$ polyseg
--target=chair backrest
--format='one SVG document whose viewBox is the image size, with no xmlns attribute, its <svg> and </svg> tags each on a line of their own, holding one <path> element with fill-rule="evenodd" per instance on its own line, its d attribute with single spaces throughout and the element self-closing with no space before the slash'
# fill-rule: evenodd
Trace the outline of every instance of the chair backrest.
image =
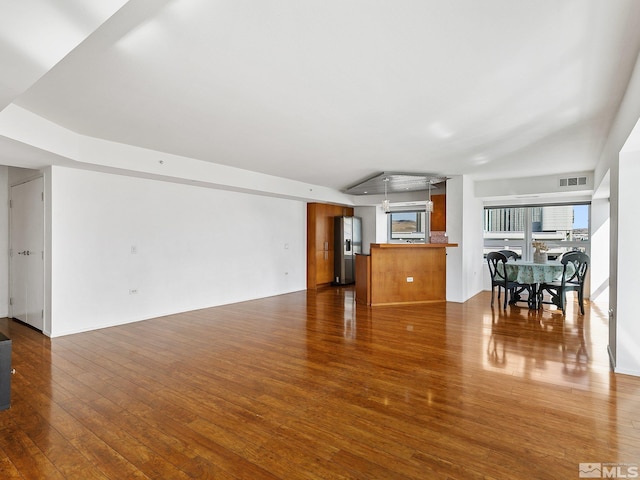
<svg viewBox="0 0 640 480">
<path fill-rule="evenodd" d="M 491 252 L 486 255 L 490 274 L 492 282 L 506 282 L 506 270 L 505 265 L 507 261 L 507 257 L 503 253 L 497 252 Z M 497 266 L 502 263 L 501 267 Z"/>
<path fill-rule="evenodd" d="M 517 260 L 519 257 L 519 256 L 515 251 L 509 250 L 500 250 L 499 253 L 501 253 L 507 257 L 507 259 L 512 258 Z"/>
<path fill-rule="evenodd" d="M 582 252 L 572 251 L 564 254 L 560 260 L 564 267 L 562 279 L 563 284 L 583 285 L 584 283 L 590 260 L 588 255 Z M 572 265 L 574 272 L 567 274 L 568 270 L 568 265 Z"/>
</svg>

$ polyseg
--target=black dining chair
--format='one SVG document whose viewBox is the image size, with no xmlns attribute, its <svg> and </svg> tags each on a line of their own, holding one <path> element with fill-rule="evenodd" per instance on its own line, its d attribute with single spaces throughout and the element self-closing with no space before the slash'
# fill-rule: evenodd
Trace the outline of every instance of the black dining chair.
<svg viewBox="0 0 640 480">
<path fill-rule="evenodd" d="M 560 261 L 564 266 L 562 276 L 558 281 L 540 284 L 538 290 L 538 305 L 541 307 L 543 303 L 555 305 L 562 310 L 563 316 L 566 312 L 566 292 L 573 291 L 577 292 L 580 312 L 583 316 L 585 312 L 584 305 L 584 285 L 586 276 L 590 261 L 589 256 L 582 252 L 573 251 L 565 253 L 562 257 Z M 543 296 L 547 292 L 550 296 L 550 301 L 543 301 Z"/>
<path fill-rule="evenodd" d="M 531 285 L 517 283 L 518 286 L 514 288 L 510 291 L 510 303 L 513 304 L 520 302 L 526 302 L 531 308 L 532 302 L 534 299 L 534 291 Z M 499 250 L 499 254 L 500 253 L 504 254 L 507 258 L 508 262 L 511 258 L 515 261 L 519 259 L 520 255 L 516 252 L 512 250 Z M 523 292 L 527 292 L 527 298 L 522 297 Z"/>
<path fill-rule="evenodd" d="M 507 278 L 506 269 L 506 264 L 508 260 L 507 256 L 505 254 L 498 252 L 491 252 L 486 255 L 491 281 L 491 290 L 492 294 L 491 299 L 491 306 L 494 306 L 494 297 L 495 287 L 498 287 L 498 299 L 500 302 L 501 289 L 504 289 L 504 304 L 503 308 L 506 309 L 509 299 L 509 294 L 517 289 L 523 286 L 517 282 L 511 281 Z"/>
<path fill-rule="evenodd" d="M 520 257 L 519 256 L 517 253 L 517 252 L 510 250 L 499 250 L 499 254 L 500 253 L 504 254 L 507 258 L 508 259 L 512 258 L 515 260 L 516 260 Z"/>
</svg>

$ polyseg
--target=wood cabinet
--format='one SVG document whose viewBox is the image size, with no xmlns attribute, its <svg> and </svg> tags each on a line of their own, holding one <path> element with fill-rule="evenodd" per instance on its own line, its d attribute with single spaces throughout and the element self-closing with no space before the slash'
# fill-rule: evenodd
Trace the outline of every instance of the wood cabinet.
<svg viewBox="0 0 640 480">
<path fill-rule="evenodd" d="M 371 271 L 371 256 L 363 254 L 356 254 L 356 263 L 355 298 L 356 302 L 367 305 L 371 305 L 371 283 L 370 279 Z"/>
<path fill-rule="evenodd" d="M 320 286 L 330 285 L 334 280 L 334 216 L 354 216 L 354 208 L 339 205 L 319 203 L 307 203 L 307 289 L 314 289 Z M 434 204 L 434 210 L 431 216 L 431 231 L 446 231 L 446 195 L 438 194 L 431 197 Z M 443 244 L 438 244 L 438 247 L 443 247 Z"/>
<path fill-rule="evenodd" d="M 351 207 L 318 203 L 307 203 L 307 289 L 314 289 L 320 286 L 331 284 L 334 278 L 334 216 L 353 216 L 355 210 Z"/>
<path fill-rule="evenodd" d="M 431 223 L 430 227 L 431 231 L 446 231 L 446 194 L 439 194 L 437 195 L 432 195 L 431 200 L 433 201 L 434 207 L 433 211 L 431 214 Z"/>
<path fill-rule="evenodd" d="M 457 244 L 372 244 L 369 262 L 362 260 L 356 262 L 356 302 L 373 305 L 387 305 L 417 303 L 426 303 L 446 301 L 446 247 L 457 247 Z"/>
</svg>

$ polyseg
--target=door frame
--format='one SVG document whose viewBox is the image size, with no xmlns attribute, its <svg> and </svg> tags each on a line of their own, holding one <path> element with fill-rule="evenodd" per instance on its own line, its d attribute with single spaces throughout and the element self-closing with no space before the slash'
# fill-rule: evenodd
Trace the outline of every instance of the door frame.
<svg viewBox="0 0 640 480">
<path fill-rule="evenodd" d="M 21 179 L 10 184 L 8 190 L 9 203 L 8 228 L 9 243 L 8 262 L 8 275 L 9 299 L 14 297 L 14 288 L 13 280 L 15 275 L 12 255 L 16 254 L 13 242 L 13 224 L 14 212 L 11 204 L 12 200 L 13 188 L 37 180 L 41 180 L 42 196 L 41 200 L 42 202 L 42 223 L 41 227 L 42 237 L 41 241 L 42 251 L 42 267 L 39 271 L 41 275 L 41 281 L 42 331 L 44 333 L 50 332 L 48 317 L 46 298 L 46 252 L 46 217 L 47 213 L 46 204 L 46 178 L 41 171 L 36 175 L 32 175 Z M 10 317 L 13 318 L 13 306 L 9 300 L 8 309 Z"/>
</svg>

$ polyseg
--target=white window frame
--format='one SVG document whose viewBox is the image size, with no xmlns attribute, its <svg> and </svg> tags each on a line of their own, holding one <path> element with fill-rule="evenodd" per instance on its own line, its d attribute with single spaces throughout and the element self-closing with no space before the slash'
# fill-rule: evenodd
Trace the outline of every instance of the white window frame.
<svg viewBox="0 0 640 480">
<path fill-rule="evenodd" d="M 521 238 L 513 238 L 515 232 L 506 232 L 503 238 L 487 238 L 487 231 L 483 230 L 484 242 L 484 255 L 490 251 L 501 250 L 500 249 L 522 251 L 521 258 L 528 261 L 533 260 L 533 251 L 532 242 L 534 238 L 533 225 L 533 209 L 538 207 L 565 206 L 585 205 L 589 206 L 588 225 L 589 240 L 572 241 L 562 240 L 562 241 L 543 239 L 552 252 L 554 248 L 560 249 L 573 250 L 583 250 L 590 256 L 591 244 L 591 202 L 573 202 L 571 203 L 545 204 L 519 205 L 493 205 L 484 207 L 483 212 L 494 209 L 509 208 L 525 208 L 525 212 L 524 229 Z M 497 237 L 499 232 L 493 233 Z"/>
</svg>

